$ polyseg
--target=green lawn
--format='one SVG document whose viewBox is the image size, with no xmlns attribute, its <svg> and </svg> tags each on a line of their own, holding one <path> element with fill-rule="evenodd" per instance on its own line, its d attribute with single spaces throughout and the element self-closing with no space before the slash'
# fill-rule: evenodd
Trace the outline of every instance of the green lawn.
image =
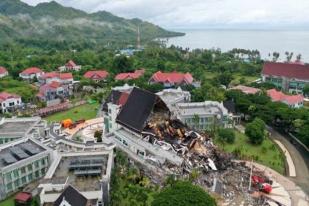
<svg viewBox="0 0 309 206">
<path fill-rule="evenodd" d="M 257 79 L 261 77 L 257 76 L 249 76 L 238 73 L 233 73 L 233 76 L 234 78 L 232 82 L 238 84 L 239 84 L 239 80 L 243 77 L 245 79 L 246 83 L 250 83 L 256 80 Z M 214 78 L 219 74 L 218 72 L 214 72 L 206 71 L 205 73 L 204 71 L 205 77 L 205 78 L 209 80 Z"/>
<path fill-rule="evenodd" d="M 15 205 L 14 202 L 14 197 L 11 197 L 7 199 L 1 202 L 0 201 L 0 206 L 14 206 Z"/>
<path fill-rule="evenodd" d="M 277 171 L 282 174 L 284 173 L 284 157 L 277 145 L 274 143 L 268 138 L 265 139 L 262 144 L 257 146 L 253 145 L 248 142 L 248 139 L 245 134 L 240 133 L 236 131 L 235 133 L 236 135 L 235 142 L 232 144 L 226 144 L 228 143 L 223 144 L 216 139 L 215 141 L 218 146 L 222 149 L 227 152 L 230 152 L 236 154 L 239 158 L 249 160 L 253 159 L 255 161 L 271 168 Z"/>
<path fill-rule="evenodd" d="M 75 107 L 69 110 L 62 112 L 57 113 L 44 118 L 50 122 L 59 122 L 65 119 L 71 119 L 74 121 L 82 119 L 89 120 L 87 119 L 92 119 L 96 117 L 99 106 L 98 102 L 94 104 L 86 104 L 81 106 Z"/>
</svg>

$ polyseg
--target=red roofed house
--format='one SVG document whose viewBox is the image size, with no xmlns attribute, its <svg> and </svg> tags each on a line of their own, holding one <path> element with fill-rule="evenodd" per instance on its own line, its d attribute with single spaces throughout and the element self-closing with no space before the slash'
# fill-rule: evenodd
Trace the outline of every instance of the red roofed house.
<svg viewBox="0 0 309 206">
<path fill-rule="evenodd" d="M 298 108 L 303 107 L 304 99 L 303 95 L 300 94 L 296 95 L 287 95 L 281 92 L 282 91 L 278 91 L 275 89 L 270 89 L 272 90 L 267 90 L 267 95 L 271 98 L 273 102 L 281 102 L 287 104 L 289 107 L 294 108 Z"/>
<path fill-rule="evenodd" d="M 79 71 L 81 70 L 81 66 L 76 64 L 73 60 L 69 60 L 65 65 L 58 68 L 60 72 L 71 71 Z"/>
<path fill-rule="evenodd" d="M 64 85 L 58 82 L 54 81 L 55 82 L 48 83 L 41 86 L 37 95 L 41 102 L 42 101 L 46 102 L 62 98 L 66 98 L 70 96 L 72 94 L 68 85 Z"/>
<path fill-rule="evenodd" d="M 62 84 L 73 84 L 73 80 L 74 81 L 72 73 L 66 73 L 52 72 L 48 72 L 50 73 L 46 73 L 39 78 L 40 83 L 43 84 L 48 84 L 54 82 L 58 82 Z"/>
<path fill-rule="evenodd" d="M 144 73 L 145 70 L 143 69 L 139 69 L 141 70 L 137 70 L 133 72 L 127 73 L 120 73 L 116 75 L 115 79 L 118 80 L 123 80 L 121 81 L 128 80 L 137 79 L 141 77 Z"/>
<path fill-rule="evenodd" d="M 22 103 L 21 97 L 17 95 L 8 93 L 6 92 L 1 92 L 0 95 L 0 112 L 3 113 L 9 112 L 14 110 L 15 108 L 20 106 Z"/>
<path fill-rule="evenodd" d="M 262 72 L 262 78 L 263 82 L 268 82 L 273 83 L 277 87 L 282 90 L 290 93 L 302 93 L 302 91 L 306 84 L 309 84 L 309 65 L 305 65 L 297 63 L 283 63 L 267 62 L 266 64 L 265 62 Z"/>
<path fill-rule="evenodd" d="M 6 68 L 0 66 L 0 78 L 2 78 L 6 76 L 8 76 L 8 72 Z"/>
<path fill-rule="evenodd" d="M 98 70 L 94 71 L 87 71 L 84 75 L 85 78 L 90 79 L 97 82 L 102 81 L 103 81 L 108 77 L 109 73 L 107 71 L 101 70 Z"/>
<path fill-rule="evenodd" d="M 32 68 L 28 68 L 24 70 L 24 71 L 19 74 L 19 78 L 20 77 L 24 80 L 33 80 L 35 77 L 38 78 L 44 74 L 44 72 L 40 69 L 36 67 L 30 67 Z"/>
<path fill-rule="evenodd" d="M 177 73 L 179 72 L 164 73 L 160 71 L 159 71 L 152 75 L 152 76 L 149 81 L 150 84 L 159 83 L 159 84 L 163 84 L 166 88 L 175 86 L 184 85 L 189 85 L 193 84 L 193 78 L 191 74 L 189 73 Z"/>
<path fill-rule="evenodd" d="M 253 87 L 249 87 L 241 85 L 239 85 L 230 89 L 233 90 L 240 90 L 242 93 L 247 94 L 255 94 L 261 92 L 261 90 Z"/>
</svg>

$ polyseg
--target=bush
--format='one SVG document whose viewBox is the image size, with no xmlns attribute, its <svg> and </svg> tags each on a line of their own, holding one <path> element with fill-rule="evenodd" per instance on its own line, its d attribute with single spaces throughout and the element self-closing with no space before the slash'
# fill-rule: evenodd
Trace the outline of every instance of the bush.
<svg viewBox="0 0 309 206">
<path fill-rule="evenodd" d="M 152 203 L 152 206 L 172 206 L 170 205 L 177 206 L 215 206 L 217 205 L 214 199 L 200 187 L 192 184 L 192 183 L 185 181 L 179 181 L 174 184 L 165 188 L 159 194 L 155 195 L 154 200 Z"/>
<path fill-rule="evenodd" d="M 224 142 L 230 143 L 230 144 L 234 143 L 235 139 L 235 134 L 233 129 L 225 129 L 221 128 L 223 129 L 219 129 L 218 134 L 219 139 Z"/>
<path fill-rule="evenodd" d="M 245 131 L 245 134 L 249 137 L 249 141 L 253 144 L 256 144 L 260 145 L 263 141 L 265 137 L 265 125 L 264 121 L 258 118 L 255 118 L 252 122 L 247 124 Z"/>
</svg>

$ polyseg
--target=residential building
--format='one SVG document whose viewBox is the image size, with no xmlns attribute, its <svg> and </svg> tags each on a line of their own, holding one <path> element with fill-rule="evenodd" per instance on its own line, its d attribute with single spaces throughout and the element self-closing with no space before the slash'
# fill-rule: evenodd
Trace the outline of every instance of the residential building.
<svg viewBox="0 0 309 206">
<path fill-rule="evenodd" d="M 227 109 L 224 107 L 223 103 L 212 101 L 207 101 L 203 102 L 181 103 L 176 104 L 176 108 L 173 112 L 173 116 L 178 119 L 191 128 L 198 130 L 209 130 L 207 131 L 213 130 L 217 127 L 222 127 L 227 128 L 232 125 L 232 119 L 231 119 Z"/>
<path fill-rule="evenodd" d="M 176 104 L 179 103 L 186 103 L 191 101 L 191 96 L 190 92 L 182 90 L 179 86 L 177 89 L 171 89 L 173 88 L 167 89 L 165 89 L 155 94 L 158 96 L 162 99 L 169 108 L 171 110 L 173 110 Z"/>
<path fill-rule="evenodd" d="M 29 118 L 4 118 L 0 119 L 0 145 L 23 138 L 28 137 L 37 138 L 41 136 L 44 136 L 45 126 L 40 117 L 31 117 Z"/>
<path fill-rule="evenodd" d="M 29 138 L 24 138 L 7 144 L 0 146 L 0 200 L 2 200 L 19 190 L 26 185 L 44 176 L 52 160 L 52 150 L 47 147 L 39 142 L 33 139 Z"/>
<path fill-rule="evenodd" d="M 245 86 L 243 85 L 240 85 L 230 88 L 230 90 L 240 90 L 242 93 L 247 94 L 256 94 L 261 92 L 261 90 L 257 88 Z"/>
<path fill-rule="evenodd" d="M 58 68 L 60 72 L 73 71 L 79 71 L 81 70 L 81 66 L 76 64 L 73 60 L 69 60 L 65 65 Z"/>
<path fill-rule="evenodd" d="M 139 69 L 141 70 L 136 70 L 133 72 L 124 73 L 120 73 L 116 75 L 115 79 L 119 81 L 124 81 L 138 79 L 142 76 L 143 76 L 145 71 L 144 69 Z"/>
<path fill-rule="evenodd" d="M 53 82 L 58 82 L 62 84 L 73 84 L 73 80 L 74 81 L 72 73 L 66 73 L 52 72 L 48 72 L 50 73 L 46 73 L 39 78 L 39 82 L 42 84 L 49 84 Z"/>
<path fill-rule="evenodd" d="M 45 84 L 40 87 L 39 92 L 37 95 L 40 101 L 46 102 L 58 99 L 62 99 L 67 98 L 72 94 L 72 92 L 68 85 L 64 85 L 58 82 L 54 81 L 53 82 Z"/>
<path fill-rule="evenodd" d="M 2 78 L 6 76 L 8 76 L 8 72 L 6 68 L 0 66 L 0 78 Z"/>
<path fill-rule="evenodd" d="M 0 95 L 0 113 L 4 113 L 14 111 L 14 110 L 22 105 L 22 102 L 21 97 L 15 94 L 11 94 L 6 92 L 1 92 Z"/>
<path fill-rule="evenodd" d="M 273 102 L 281 102 L 287 104 L 289 107 L 294 108 L 298 108 L 303 107 L 304 103 L 304 99 L 303 95 L 299 94 L 295 95 L 287 95 L 280 91 L 278 91 L 275 89 L 270 89 L 272 90 L 267 90 L 267 95 L 271 98 Z"/>
<path fill-rule="evenodd" d="M 84 75 L 85 78 L 90 79 L 96 82 L 98 82 L 106 80 L 107 76 L 108 78 L 109 73 L 107 71 L 103 70 L 97 70 L 95 71 L 87 71 Z"/>
<path fill-rule="evenodd" d="M 156 84 L 154 83 L 161 84 L 166 88 L 185 85 L 193 85 L 193 80 L 194 80 L 191 74 L 189 73 L 180 73 L 175 71 L 170 73 L 164 73 L 160 71 L 159 71 L 152 75 L 152 76 L 149 81 L 150 84 Z"/>
<path fill-rule="evenodd" d="M 69 205 L 76 206 L 76 201 L 80 200 L 78 205 L 83 205 L 86 203 L 91 206 L 108 205 L 109 201 L 110 181 L 113 164 L 113 149 L 108 150 L 97 148 L 94 150 L 87 150 L 59 152 L 54 152 L 55 159 L 38 187 L 40 192 L 39 195 L 41 205 L 48 206 L 61 205 Z"/>
<path fill-rule="evenodd" d="M 277 88 L 286 92 L 293 93 L 302 93 L 303 89 L 307 83 L 308 85 L 309 83 L 309 65 L 305 65 L 297 63 L 283 63 L 267 62 L 266 64 L 265 62 L 262 72 L 262 81 L 265 82 L 269 82 L 275 85 Z"/>
<path fill-rule="evenodd" d="M 31 67 L 24 70 L 24 71 L 19 74 L 19 77 L 23 79 L 24 80 L 30 81 L 35 79 L 36 77 L 37 79 L 41 77 L 44 73 L 40 68 L 35 67 Z"/>
</svg>

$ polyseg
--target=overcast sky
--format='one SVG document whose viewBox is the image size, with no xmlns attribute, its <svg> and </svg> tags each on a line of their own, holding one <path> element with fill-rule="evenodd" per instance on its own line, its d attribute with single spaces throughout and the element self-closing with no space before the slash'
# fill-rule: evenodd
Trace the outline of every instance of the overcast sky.
<svg viewBox="0 0 309 206">
<path fill-rule="evenodd" d="M 255 28 L 289 28 L 293 27 L 300 28 L 309 28 L 309 0 L 55 0 L 63 5 L 76 8 L 90 12 L 94 12 L 100 10 L 105 10 L 122 17 L 132 18 L 137 17 L 157 24 L 166 28 L 230 28 L 242 28 L 246 27 Z M 29 4 L 34 5 L 40 2 L 48 1 L 50 0 L 21 0 Z"/>
</svg>

